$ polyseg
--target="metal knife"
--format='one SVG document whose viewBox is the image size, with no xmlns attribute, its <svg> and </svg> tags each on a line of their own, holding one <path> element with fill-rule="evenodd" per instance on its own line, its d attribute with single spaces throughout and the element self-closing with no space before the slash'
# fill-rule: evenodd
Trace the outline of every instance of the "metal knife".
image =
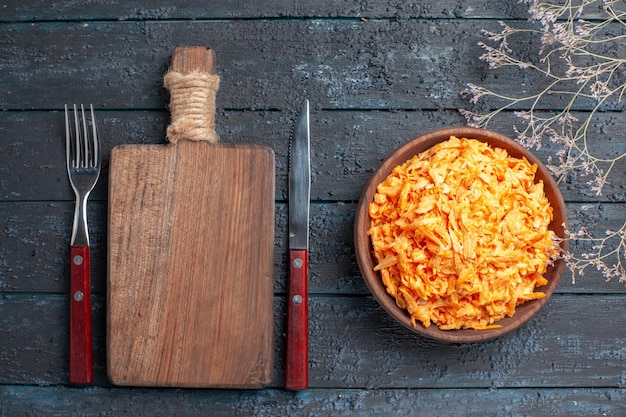
<svg viewBox="0 0 626 417">
<path fill-rule="evenodd" d="M 310 139 L 309 116 L 309 102 L 307 99 L 296 122 L 290 147 L 289 164 L 289 271 L 287 321 L 287 341 L 285 387 L 290 390 L 300 390 L 308 388 L 308 260 L 309 238 L 310 172 Z"/>
</svg>

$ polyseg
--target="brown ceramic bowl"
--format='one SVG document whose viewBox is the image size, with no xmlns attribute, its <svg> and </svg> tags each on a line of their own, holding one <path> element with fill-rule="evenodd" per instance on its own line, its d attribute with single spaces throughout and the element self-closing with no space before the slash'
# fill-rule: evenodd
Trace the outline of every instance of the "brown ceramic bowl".
<svg viewBox="0 0 626 417">
<path fill-rule="evenodd" d="M 558 237 L 563 238 L 562 248 L 567 250 L 567 243 L 564 232 L 567 226 L 567 219 L 565 203 L 556 183 L 546 167 L 530 152 L 514 141 L 500 134 L 488 130 L 466 127 L 456 127 L 433 131 L 412 139 L 392 153 L 382 164 L 370 179 L 362 193 L 356 212 L 354 237 L 357 260 L 365 282 L 380 305 L 395 319 L 409 329 L 429 338 L 448 342 L 461 343 L 478 342 L 493 339 L 518 328 L 531 318 L 547 301 L 557 286 L 564 267 L 564 260 L 560 259 L 548 268 L 545 278 L 549 281 L 547 285 L 539 288 L 547 296 L 541 299 L 529 301 L 517 307 L 513 317 L 506 317 L 496 322 L 502 328 L 478 331 L 469 329 L 455 330 L 441 330 L 434 324 L 427 328 L 419 325 L 415 327 L 411 324 L 408 312 L 398 307 L 395 301 L 386 291 L 379 273 L 374 271 L 375 262 L 371 241 L 367 233 L 370 226 L 368 207 L 375 195 L 377 186 L 384 181 L 394 168 L 438 143 L 447 140 L 451 135 L 476 139 L 506 150 L 512 156 L 520 158 L 524 156 L 529 162 L 537 164 L 536 180 L 543 180 L 545 193 L 554 210 L 554 218 L 549 227 Z"/>
</svg>

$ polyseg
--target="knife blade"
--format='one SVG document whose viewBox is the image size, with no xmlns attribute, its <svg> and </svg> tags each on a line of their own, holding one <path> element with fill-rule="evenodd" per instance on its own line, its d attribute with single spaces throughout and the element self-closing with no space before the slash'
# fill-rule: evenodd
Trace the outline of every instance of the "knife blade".
<svg viewBox="0 0 626 417">
<path fill-rule="evenodd" d="M 309 115 L 309 101 L 306 100 L 296 122 L 290 147 L 289 164 L 289 271 L 287 319 L 287 337 L 285 375 L 285 387 L 290 390 L 300 390 L 308 388 L 308 266 L 309 232 L 310 178 L 310 138 Z"/>
</svg>

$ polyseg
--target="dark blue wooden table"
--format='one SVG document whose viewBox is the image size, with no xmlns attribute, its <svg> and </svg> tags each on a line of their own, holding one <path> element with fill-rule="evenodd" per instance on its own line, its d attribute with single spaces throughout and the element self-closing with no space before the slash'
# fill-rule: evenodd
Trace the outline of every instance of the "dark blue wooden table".
<svg viewBox="0 0 626 417">
<path fill-rule="evenodd" d="M 368 292 L 357 266 L 352 245 L 354 213 L 361 190 L 382 159 L 401 144 L 425 131 L 466 123 L 456 109 L 467 107 L 469 101 L 460 94 L 468 82 L 516 89 L 523 82 L 509 71 L 498 77 L 480 59 L 481 29 L 499 30 L 498 20 L 527 26 L 527 7 L 514 0 L 366 1 L 318 0 L 148 2 L 107 0 L 90 2 L 0 1 L 0 366 L 0 416 L 263 416 L 296 415 L 322 416 L 381 415 L 468 416 L 504 415 L 521 416 L 626 415 L 626 287 L 616 280 L 608 282 L 594 269 L 574 282 L 567 272 L 551 300 L 531 321 L 513 333 L 493 341 L 468 345 L 443 344 L 417 336 L 390 319 Z M 216 50 L 221 83 L 218 99 L 217 127 L 223 142 L 261 143 L 273 147 L 276 157 L 275 328 L 274 378 L 269 388 L 252 391 L 125 388 L 115 387 L 107 380 L 105 351 L 107 163 L 111 148 L 122 143 L 163 143 L 168 120 L 167 95 L 162 80 L 175 46 L 204 45 Z M 69 243 L 74 202 L 64 166 L 63 104 L 92 101 L 97 111 L 104 150 L 105 170 L 88 206 L 91 232 L 95 367 L 95 383 L 87 387 L 74 387 L 68 381 Z M 287 153 L 292 124 L 305 97 L 311 101 L 313 171 L 310 276 L 310 389 L 296 393 L 284 391 Z M 626 216 L 623 167 L 601 197 L 591 192 L 575 176 L 561 183 L 572 226 L 584 225 L 596 232 L 621 226 Z M 506 112 L 489 127 L 513 136 L 514 113 Z M 626 130 L 621 111 L 597 119 L 618 133 Z M 598 139 L 593 146 L 624 151 L 623 135 L 616 140 Z M 545 162 L 556 150 L 546 146 L 536 153 Z"/>
</svg>

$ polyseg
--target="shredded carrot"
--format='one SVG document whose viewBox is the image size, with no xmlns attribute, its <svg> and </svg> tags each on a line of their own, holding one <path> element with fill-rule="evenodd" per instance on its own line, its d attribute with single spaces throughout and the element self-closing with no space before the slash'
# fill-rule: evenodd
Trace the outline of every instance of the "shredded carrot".
<svg viewBox="0 0 626 417">
<path fill-rule="evenodd" d="M 545 294 L 534 290 L 548 282 L 543 276 L 552 257 L 557 253 L 554 243 L 554 233 L 548 229 L 554 211 L 545 195 L 542 181 L 534 182 L 537 166 L 524 159 L 510 157 L 506 151 L 476 140 L 451 136 L 449 140 L 440 143 L 400 165 L 380 184 L 369 208 L 371 223 L 369 231 L 377 264 L 374 269 L 380 272 L 382 282 L 399 307 L 407 310 L 414 326 L 420 324 L 427 328 L 433 323 L 443 330 L 467 328 L 480 330 L 498 327 L 497 320 L 514 314 L 516 306 L 530 300 L 542 298 Z"/>
</svg>

